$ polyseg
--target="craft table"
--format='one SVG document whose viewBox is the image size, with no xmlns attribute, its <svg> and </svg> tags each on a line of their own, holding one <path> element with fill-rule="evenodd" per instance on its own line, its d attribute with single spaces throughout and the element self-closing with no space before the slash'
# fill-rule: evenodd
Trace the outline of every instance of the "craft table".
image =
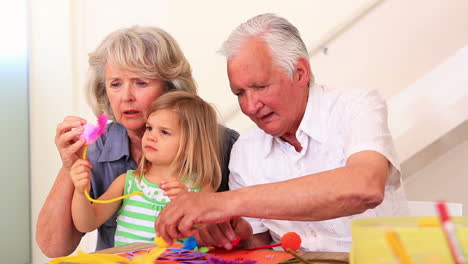
<svg viewBox="0 0 468 264">
<path fill-rule="evenodd" d="M 308 259 L 312 258 L 317 259 L 317 258 L 322 259 L 334 259 L 344 261 L 348 261 L 349 253 L 337 252 L 299 252 L 299 255 L 303 257 Z M 96 251 L 95 253 L 115 254 L 129 251 L 150 248 L 155 246 L 155 243 L 133 243 L 127 245 Z M 332 262 L 329 261 L 325 262 L 312 262 L 315 264 L 335 264 L 339 263 L 341 264 L 344 262 Z M 299 260 L 293 263 L 301 263 Z"/>
</svg>

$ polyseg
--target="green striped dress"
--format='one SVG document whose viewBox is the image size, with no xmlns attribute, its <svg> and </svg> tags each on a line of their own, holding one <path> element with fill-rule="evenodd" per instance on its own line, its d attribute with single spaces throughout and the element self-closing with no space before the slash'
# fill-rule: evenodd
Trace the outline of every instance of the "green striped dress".
<svg viewBox="0 0 468 264">
<path fill-rule="evenodd" d="M 136 242 L 153 242 L 155 234 L 154 224 L 161 210 L 170 200 L 168 196 L 163 195 L 163 191 L 158 185 L 148 182 L 144 176 L 139 181 L 133 174 L 133 169 L 127 172 L 124 189 L 124 195 L 137 191 L 143 192 L 143 195 L 136 195 L 124 199 L 121 207 L 118 212 L 117 223 L 117 227 L 115 235 L 115 246 L 125 245 L 126 244 Z M 193 188 L 189 191 L 199 191 L 199 188 Z"/>
</svg>

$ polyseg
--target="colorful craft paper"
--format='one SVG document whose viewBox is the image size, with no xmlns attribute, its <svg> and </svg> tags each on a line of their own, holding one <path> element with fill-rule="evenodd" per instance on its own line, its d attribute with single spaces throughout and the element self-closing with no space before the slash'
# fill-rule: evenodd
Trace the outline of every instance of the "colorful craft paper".
<svg viewBox="0 0 468 264">
<path fill-rule="evenodd" d="M 130 251 L 117 254 L 88 254 L 81 252 L 76 256 L 63 257 L 52 260 L 49 264 L 70 263 L 76 263 L 129 264 L 155 264 L 159 263 L 164 264 L 178 264 L 182 263 L 189 264 L 207 263 L 226 264 L 270 264 L 277 263 L 292 257 L 290 253 L 267 250 L 252 251 L 240 250 L 224 250 L 220 249 L 212 250 L 208 253 L 206 253 L 178 248 L 154 247 L 156 248 Z"/>
</svg>

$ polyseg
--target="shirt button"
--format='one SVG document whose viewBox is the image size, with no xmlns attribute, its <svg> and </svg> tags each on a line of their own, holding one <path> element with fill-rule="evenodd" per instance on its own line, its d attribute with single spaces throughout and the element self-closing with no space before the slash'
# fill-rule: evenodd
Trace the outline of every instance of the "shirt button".
<svg viewBox="0 0 468 264">
<path fill-rule="evenodd" d="M 315 238 L 317 235 L 315 231 L 312 231 L 310 232 L 311 236 Z"/>
<path fill-rule="evenodd" d="M 301 169 L 301 164 L 300 163 L 296 163 L 295 167 L 297 168 L 295 169 Z"/>
</svg>

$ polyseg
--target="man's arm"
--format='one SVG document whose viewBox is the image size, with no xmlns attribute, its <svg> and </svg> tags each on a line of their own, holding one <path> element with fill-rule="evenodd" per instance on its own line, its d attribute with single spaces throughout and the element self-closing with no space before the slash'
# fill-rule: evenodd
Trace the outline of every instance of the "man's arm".
<svg viewBox="0 0 468 264">
<path fill-rule="evenodd" d="M 68 255 L 72 253 L 81 241 L 82 235 L 75 227 L 72 220 L 71 211 L 71 203 L 74 190 L 74 186 L 69 176 L 69 171 L 63 168 L 59 172 L 52 188 L 39 214 L 36 227 L 36 241 L 43 253 L 48 257 L 56 257 Z"/>
<path fill-rule="evenodd" d="M 286 181 L 268 184 L 257 185 L 221 193 L 185 194 L 179 197 L 166 206 L 158 218 L 156 226 L 161 235 L 168 241 L 173 238 L 181 237 L 191 234 L 193 225 L 201 223 L 220 223 L 239 216 L 267 219 L 317 221 L 352 215 L 361 213 L 380 204 L 383 200 L 388 168 L 388 161 L 382 154 L 372 151 L 361 151 L 350 156 L 345 167 L 306 176 Z"/>
<path fill-rule="evenodd" d="M 239 189 L 227 194 L 226 200 L 237 201 L 230 214 L 259 218 L 277 219 L 281 220 L 318 221 L 358 214 L 375 207 L 383 201 L 385 185 L 387 178 L 387 173 L 389 164 L 387 159 L 379 153 L 372 151 L 363 151 L 350 156 L 345 167 L 310 175 L 282 182 L 253 186 Z"/>
</svg>

